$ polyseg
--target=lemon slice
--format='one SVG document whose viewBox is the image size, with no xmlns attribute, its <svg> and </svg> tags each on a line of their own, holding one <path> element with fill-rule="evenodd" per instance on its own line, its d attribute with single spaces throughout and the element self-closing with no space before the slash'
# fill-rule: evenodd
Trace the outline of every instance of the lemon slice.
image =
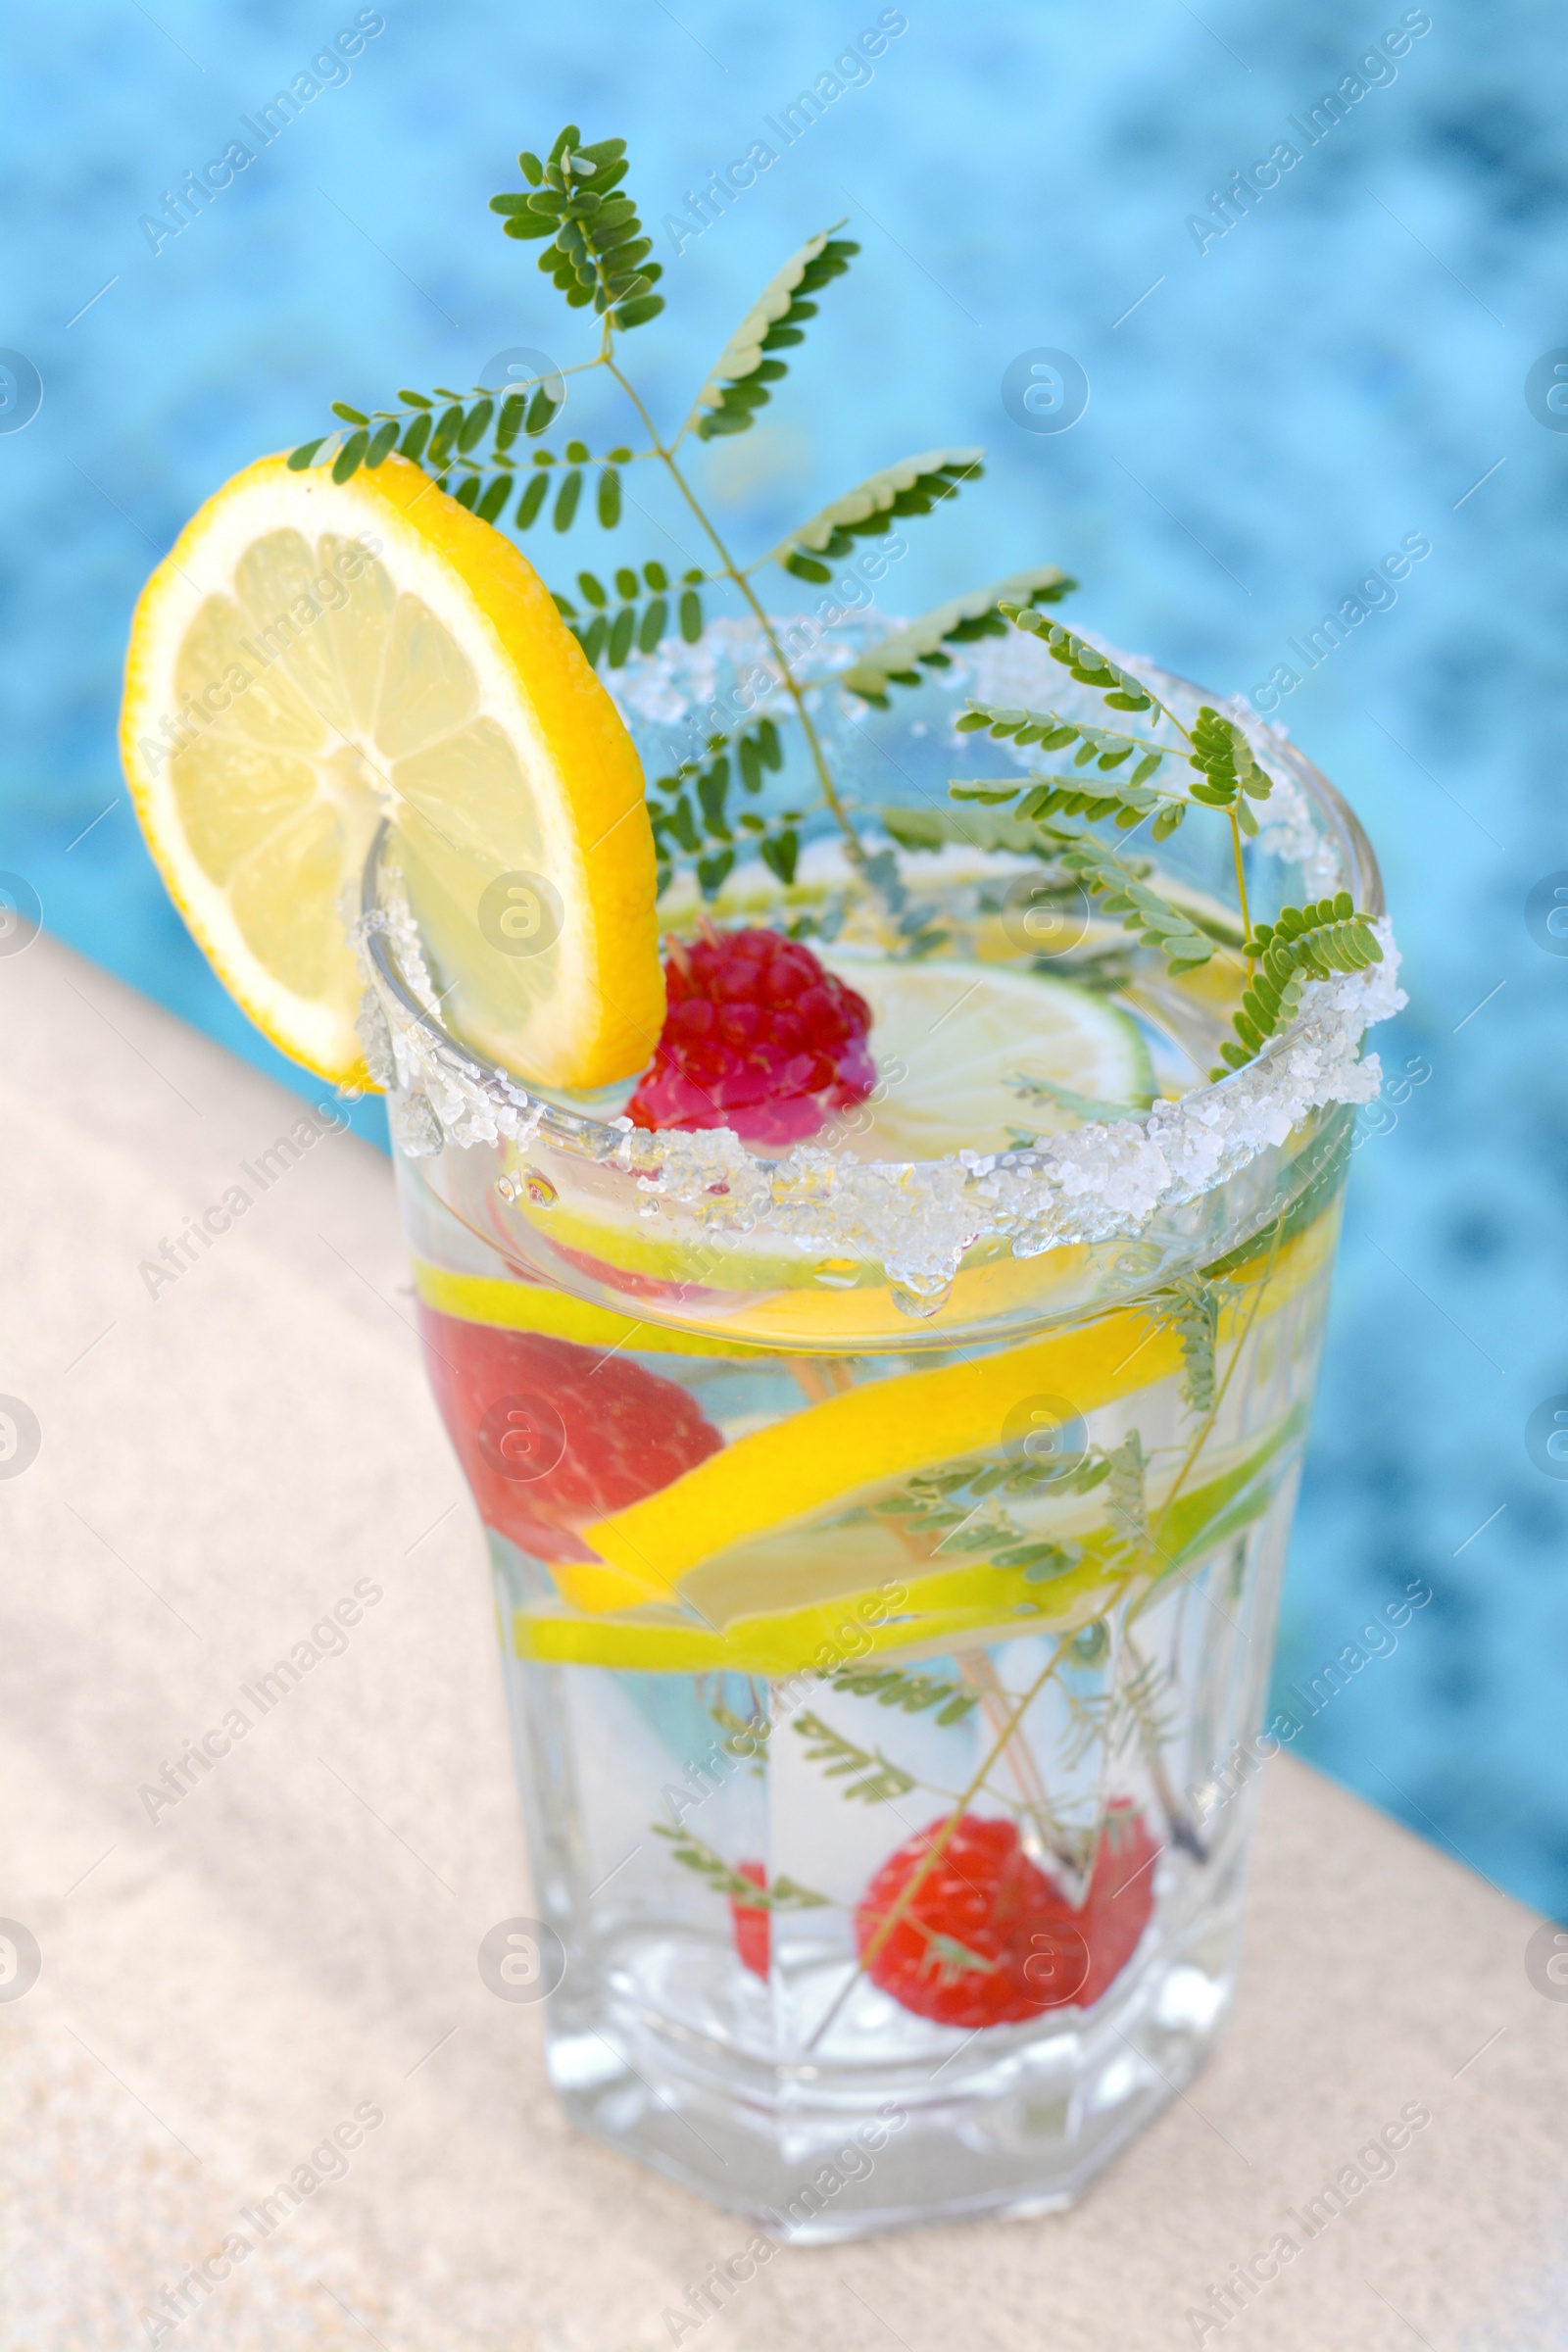
<svg viewBox="0 0 1568 2352">
<path fill-rule="evenodd" d="M 690 1572 L 731 1548 L 807 1525 L 829 1509 L 842 1511 L 890 1481 L 957 1457 L 995 1449 L 1031 1427 L 1037 1406 L 1056 1415 L 1063 1401 L 1083 1416 L 1179 1371 L 1184 1355 L 1176 1330 L 1130 1306 L 1039 1340 L 980 1357 L 871 1380 L 736 1439 L 667 1486 L 581 1530 L 601 1561 L 573 1568 L 570 1598 L 583 1611 L 621 1610 L 636 1602 L 670 1601 Z M 1216 1330 L 1223 1346 L 1276 1315 L 1331 1263 L 1341 1210 L 1338 1199 L 1301 1232 L 1236 1270 L 1225 1286 Z"/>
<path fill-rule="evenodd" d="M 1015 1428 L 1028 1431 L 1032 1406 L 1064 1398 L 1080 1414 L 1165 1377 L 1183 1362 L 1178 1336 L 1135 1310 L 1117 1310 L 1087 1326 L 984 1357 L 866 1382 L 737 1440 L 662 1489 L 581 1531 L 609 1570 L 585 1565 L 574 1572 L 572 1597 L 581 1608 L 622 1608 L 633 1598 L 668 1599 L 685 1573 L 715 1554 L 753 1538 L 805 1524 L 830 1505 L 841 1508 L 886 1482 L 956 1456 L 1000 1447 Z"/>
<path fill-rule="evenodd" d="M 363 984 L 344 930 L 372 830 L 386 814 L 444 1014 L 485 1056 L 542 1084 L 588 1090 L 630 1076 L 650 1060 L 663 1020 L 653 846 L 638 758 L 613 706 L 521 553 L 399 457 L 336 484 L 327 469 L 291 470 L 283 458 L 266 459 L 235 477 L 199 511 L 143 591 L 131 631 L 122 723 L 123 764 L 152 853 L 194 936 L 236 1000 L 278 1048 L 329 1080 L 366 1077 L 354 1022 Z"/>
<path fill-rule="evenodd" d="M 932 1655 L 980 1637 L 1075 1630 L 1104 1612 L 1129 1586 L 1126 1574 L 1108 1579 L 1100 1564 L 1092 1561 L 1046 1587 L 1030 1586 L 1024 1573 L 979 1567 L 930 1581 L 918 1607 L 911 1606 L 912 1591 L 884 1583 L 812 1605 L 756 1614 L 716 1629 L 652 1611 L 597 1617 L 518 1610 L 512 1616 L 514 1653 L 551 1662 L 617 1666 L 648 1672 L 732 1671 L 779 1678 L 807 1670 L 823 1671 L 884 1651 Z"/>
<path fill-rule="evenodd" d="M 905 1563 L 861 1563 L 866 1581 L 858 1582 L 853 1560 L 833 1590 L 760 1610 L 760 1584 L 726 1610 L 710 1585 L 696 1603 L 702 1624 L 647 1604 L 618 1615 L 564 1615 L 544 1610 L 514 1612 L 512 1636 L 516 1654 L 554 1661 L 630 1667 L 649 1672 L 729 1670 L 776 1676 L 832 1668 L 885 1650 L 925 1654 L 998 1635 L 1074 1632 L 1125 1597 L 1196 1565 L 1264 1513 L 1296 1459 L 1306 1414 L 1298 1404 L 1246 1451 L 1232 1448 L 1223 1470 L 1168 1504 L 1156 1519 L 1156 1550 L 1139 1559 L 1107 1524 L 1090 1535 L 1078 1565 L 1037 1584 L 1027 1570 L 1004 1569 L 983 1561 L 923 1573 Z M 556 1579 L 569 1602 L 586 1568 L 556 1569 Z"/>
<path fill-rule="evenodd" d="M 1150 1054 L 1137 1024 L 1106 999 L 1060 979 L 980 962 L 898 962 L 842 948 L 822 952 L 822 959 L 865 999 L 873 1014 L 869 1043 L 882 1085 L 858 1148 L 868 1155 L 896 1159 L 927 1158 L 963 1149 L 983 1152 L 1009 1149 L 1020 1129 L 1033 1135 L 1061 1131 L 1102 1111 L 1148 1107 L 1155 1089 Z M 1044 1083 L 1037 1092 L 1018 1083 L 1020 1078 Z"/>
<path fill-rule="evenodd" d="M 607 1308 L 550 1285 L 459 1272 L 440 1267 L 416 1255 L 411 1264 L 419 1298 L 434 1310 L 454 1318 L 499 1328 L 538 1333 L 612 1351 L 630 1347 L 634 1352 L 756 1358 L 769 1354 L 765 1347 L 730 1338 L 722 1331 L 695 1333 L 664 1327 Z"/>
</svg>

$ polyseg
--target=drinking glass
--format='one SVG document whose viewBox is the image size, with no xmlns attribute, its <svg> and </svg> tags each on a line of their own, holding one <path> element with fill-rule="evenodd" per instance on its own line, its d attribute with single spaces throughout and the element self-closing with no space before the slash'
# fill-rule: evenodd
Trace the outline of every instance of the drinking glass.
<svg viewBox="0 0 1568 2352">
<path fill-rule="evenodd" d="M 370 854 L 363 924 L 369 1060 L 390 1093 L 396 1162 L 433 1393 L 484 1525 L 539 1918 L 507 1927 L 506 1990 L 546 1999 L 550 2076 L 576 2125 L 780 2238 L 835 2240 L 915 2221 L 1063 2207 L 1199 2070 L 1222 2030 L 1235 1986 L 1249 1824 L 1280 1584 L 1320 1347 L 1355 1105 L 1377 1083 L 1358 1041 L 1388 970 L 1311 990 L 1299 1020 L 1243 1071 L 1210 1078 L 1239 968 L 1228 829 L 1190 823 L 1161 856 L 1158 880 L 1231 948 L 1180 982 L 989 817 L 964 844 L 930 787 L 965 758 L 943 716 L 835 719 L 824 687 L 822 727 L 847 770 L 883 749 L 901 779 L 870 874 L 827 842 L 787 882 L 760 866 L 668 920 L 793 926 L 843 975 L 897 984 L 910 959 L 1066 979 L 1113 1001 L 1149 1044 L 1156 1101 L 1132 1116 L 1019 1087 L 1020 1125 L 923 1159 L 886 1157 L 900 1103 L 941 1069 L 879 1065 L 879 1094 L 793 1152 L 631 1127 L 619 1100 L 574 1103 L 483 1061 L 448 1024 L 387 834 Z M 1247 860 L 1252 918 L 1344 887 L 1375 918 L 1382 905 L 1372 854 L 1344 802 L 1291 746 L 1267 739 L 1276 794 Z M 1198 690 L 1162 678 L 1172 708 L 1197 710 Z"/>
</svg>

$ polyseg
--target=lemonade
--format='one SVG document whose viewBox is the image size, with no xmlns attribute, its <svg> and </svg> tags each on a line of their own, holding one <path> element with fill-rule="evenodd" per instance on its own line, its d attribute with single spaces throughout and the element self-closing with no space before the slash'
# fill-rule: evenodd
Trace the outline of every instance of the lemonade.
<svg viewBox="0 0 1568 2352">
<path fill-rule="evenodd" d="M 692 480 L 703 443 L 748 429 L 859 247 L 823 228 L 778 270 L 718 356 L 682 422 L 659 424 L 622 364 L 623 338 L 664 309 L 621 142 L 566 128 L 491 206 L 597 335 L 597 354 L 520 386 L 423 391 L 243 472 L 208 500 L 143 592 L 126 663 L 122 757 L 148 843 L 192 932 L 236 999 L 283 1052 L 344 1089 L 384 1089 L 432 1391 L 487 1536 L 539 1916 L 495 1923 L 477 1964 L 502 1998 L 546 2001 L 551 2075 L 577 2124 L 785 2239 L 837 2238 L 914 2220 L 1063 2205 L 1203 2061 L 1231 2000 L 1256 1737 L 1355 1112 L 1380 1083 L 1362 1035 L 1402 1002 L 1371 851 L 1336 794 L 1276 730 L 1059 621 L 1073 580 L 1039 563 L 901 623 L 855 620 L 906 527 L 978 481 L 982 452 L 935 447 L 883 467 L 742 564 Z M 599 528 L 665 494 L 665 544 L 706 550 L 675 581 L 657 556 L 550 591 L 503 529 L 572 531 L 588 486 Z M 812 589 L 808 611 L 775 614 L 755 583 L 766 565 Z M 554 436 L 569 395 L 598 442 Z"/>
<path fill-rule="evenodd" d="M 435 1015 L 442 978 L 412 922 L 389 842 L 367 873 L 370 1063 L 389 1084 L 426 1359 L 436 1398 L 486 1528 L 535 1871 L 554 2080 L 579 2124 L 789 2238 L 845 2236 L 911 2218 L 1063 2203 L 1204 2058 L 1232 1993 L 1248 1802 L 1286 1541 L 1318 1353 L 1355 1099 L 1369 1079 L 1351 1057 L 1369 989 L 1240 1077 L 1204 1085 L 1240 977 L 1203 967 L 1182 984 L 1073 900 L 1069 880 L 1000 848 L 918 847 L 925 800 L 885 810 L 899 910 L 826 842 L 792 889 L 754 869 L 669 936 L 671 995 L 758 932 L 802 934 L 820 972 L 859 1001 L 874 1082 L 795 1145 L 645 1129 L 607 1102 L 593 1117 L 482 1063 Z M 1376 898 L 1366 846 L 1321 780 L 1292 754 L 1294 821 L 1250 855 L 1253 895 L 1295 896 L 1302 867 Z M 887 2133 L 865 2172 L 811 2186 L 861 2125 Z M 1210 875 L 1175 864 L 1166 886 L 1218 919 Z M 1150 1123 L 1164 1119 L 1165 1198 L 1148 1201 Z M 1206 1186 L 1173 1173 L 1206 1138 Z M 875 721 L 915 765 L 922 738 Z M 927 758 L 963 765 L 949 726 Z"/>
</svg>

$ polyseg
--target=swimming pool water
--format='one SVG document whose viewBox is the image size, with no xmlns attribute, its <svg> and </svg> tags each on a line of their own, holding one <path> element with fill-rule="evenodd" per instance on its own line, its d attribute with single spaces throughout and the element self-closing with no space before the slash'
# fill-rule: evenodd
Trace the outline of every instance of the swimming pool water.
<svg viewBox="0 0 1568 2352">
<path fill-rule="evenodd" d="M 1198 17 L 1155 0 L 1089 13 L 1004 0 L 979 13 L 812 0 L 767 16 L 729 0 L 545 14 L 452 0 L 444 10 L 161 5 L 157 16 L 82 0 L 67 41 L 47 14 L 17 22 L 3 179 L 15 231 L 0 339 L 39 370 L 44 402 L 25 429 L 0 433 L 4 866 L 26 876 L 58 935 L 304 1091 L 320 1091 L 255 1038 L 194 952 L 137 840 L 114 753 L 118 672 L 133 597 L 190 511 L 239 465 L 319 429 L 332 397 L 374 407 L 401 383 L 472 382 L 493 353 L 520 342 L 570 358 L 581 330 L 483 208 L 564 119 L 630 137 L 639 204 L 659 233 L 672 317 L 638 335 L 637 363 L 665 414 L 685 399 L 762 282 L 808 232 L 847 215 L 865 247 L 759 428 L 709 459 L 717 503 L 754 547 L 892 457 L 938 443 L 989 445 L 986 484 L 918 527 L 883 601 L 904 612 L 1026 563 L 1058 560 L 1085 582 L 1076 610 L 1114 639 L 1229 692 L 1300 671 L 1275 712 L 1356 803 L 1381 853 L 1406 962 L 1409 1010 L 1378 1043 L 1396 1094 L 1356 1155 L 1333 1331 L 1288 1588 L 1279 1685 L 1306 1686 L 1411 1576 L 1433 1590 L 1392 1653 L 1353 1669 L 1300 1736 L 1300 1751 L 1527 1899 L 1568 1917 L 1568 1799 L 1561 1730 L 1568 1662 L 1567 1487 L 1525 1446 L 1532 1409 L 1568 1386 L 1568 1106 L 1562 1071 L 1568 958 L 1525 906 L 1535 883 L 1568 866 L 1560 700 L 1568 435 L 1528 371 L 1568 337 L 1561 298 L 1563 59 L 1542 11 L 1435 12 L 1388 71 L 1357 63 L 1426 12 L 1224 0 Z M 140 220 L 298 74 L 322 84 L 206 211 L 161 241 Z M 1037 350 L 1065 351 L 1088 379 L 1088 408 L 1069 431 L 1038 432 L 1003 400 L 1008 367 Z M 1410 535 L 1432 550 L 1317 662 L 1290 650 Z M 686 198 L 760 141 L 776 158 L 696 235 Z M 1286 144 L 1298 156 L 1241 210 L 1210 199 Z M 342 76 L 310 61 L 363 14 L 384 19 Z M 546 550 L 558 585 L 601 551 L 591 521 Z M 865 74 L 850 45 L 890 16 L 906 20 Z M 792 138 L 769 130 L 804 87 L 821 108 Z M 668 556 L 664 515 L 630 552 Z"/>
</svg>

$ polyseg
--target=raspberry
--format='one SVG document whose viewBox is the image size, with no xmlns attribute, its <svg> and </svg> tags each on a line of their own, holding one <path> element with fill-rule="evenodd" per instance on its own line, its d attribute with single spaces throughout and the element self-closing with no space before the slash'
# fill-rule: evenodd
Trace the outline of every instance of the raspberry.
<svg viewBox="0 0 1568 2352">
<path fill-rule="evenodd" d="M 1027 2021 L 1055 2006 L 1092 2007 L 1121 1972 L 1141 1939 L 1152 1906 L 1152 1862 L 1158 1850 L 1127 1799 L 1112 1804 L 1082 1907 L 1073 1908 L 1060 1886 L 1022 1852 L 1012 1821 L 964 1815 L 866 1967 L 870 1980 L 908 2009 L 937 2023 L 973 2029 Z M 939 1818 L 895 1852 L 875 1875 L 857 1912 L 858 1945 L 863 1957 L 947 1822 Z"/>
<path fill-rule="evenodd" d="M 869 1095 L 877 1074 L 865 1043 L 871 1016 L 864 1001 L 822 965 L 809 947 L 768 929 L 745 928 L 675 945 L 665 967 L 669 1005 L 654 1062 L 627 1107 L 633 1123 L 646 1128 L 732 1128 L 746 1143 L 780 1149 L 817 1134 L 831 1111 L 850 1107 Z"/>
<path fill-rule="evenodd" d="M 767 1906 L 750 1904 L 732 1893 L 730 1902 L 735 1947 L 745 1968 L 765 1981 L 769 1975 L 770 1953 L 770 1916 Z M 739 1875 L 760 1888 L 766 1888 L 766 1872 L 761 1862 L 743 1860 L 735 1865 Z"/>
<path fill-rule="evenodd" d="M 485 1523 L 545 1561 L 587 1560 L 594 1556 L 575 1535 L 576 1527 L 621 1508 L 670 1483 L 720 1447 L 722 1439 L 684 1389 L 619 1356 L 532 1333 L 510 1331 L 452 1318 L 420 1305 L 420 1321 L 430 1378 L 440 1411 Z"/>
</svg>

